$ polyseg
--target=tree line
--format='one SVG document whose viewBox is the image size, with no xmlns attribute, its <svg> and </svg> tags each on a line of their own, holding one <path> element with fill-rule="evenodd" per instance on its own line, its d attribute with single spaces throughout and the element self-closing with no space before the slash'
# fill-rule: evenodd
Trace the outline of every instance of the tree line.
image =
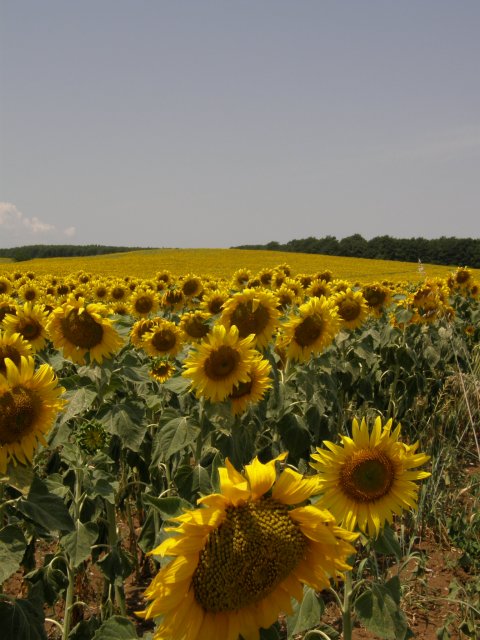
<svg viewBox="0 0 480 640">
<path fill-rule="evenodd" d="M 480 268 L 480 239 L 447 237 L 443 236 L 437 239 L 413 238 L 395 238 L 387 235 L 374 237 L 370 240 L 366 240 L 358 233 L 339 240 L 335 237 L 330 235 L 320 238 L 310 237 L 302 239 L 296 239 L 283 244 L 273 241 L 263 245 L 241 245 L 233 248 L 320 254 L 327 255 L 413 262 L 418 262 L 443 265 L 464 266 L 475 268 Z"/>
<path fill-rule="evenodd" d="M 33 245 L 23 246 L 5 249 L 0 249 L 0 257 L 9 258 L 16 262 L 26 261 L 37 258 L 92 256 L 114 253 L 135 251 L 147 249 L 144 247 L 128 247 L 108 246 L 92 244 L 90 245 Z"/>
</svg>

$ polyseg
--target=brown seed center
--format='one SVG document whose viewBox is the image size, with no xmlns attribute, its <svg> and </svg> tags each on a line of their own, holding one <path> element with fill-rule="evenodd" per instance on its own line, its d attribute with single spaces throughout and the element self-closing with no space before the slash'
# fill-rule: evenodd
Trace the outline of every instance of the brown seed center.
<svg viewBox="0 0 480 640">
<path fill-rule="evenodd" d="M 362 449 L 352 454 L 344 463 L 341 469 L 339 481 L 341 489 L 350 498 L 356 502 L 373 502 L 388 494 L 394 482 L 396 471 L 394 461 L 383 452 L 375 449 Z"/>
<path fill-rule="evenodd" d="M 240 354 L 229 346 L 227 345 L 222 345 L 214 350 L 206 360 L 204 364 L 204 370 L 207 377 L 213 380 L 223 380 L 236 368 L 240 360 Z"/>
<path fill-rule="evenodd" d="M 39 404 L 39 400 L 31 390 L 20 387 L 15 387 L 0 397 L 0 445 L 10 444 L 21 440 L 21 438 L 29 434 L 33 427 L 40 408 Z"/>
<path fill-rule="evenodd" d="M 307 316 L 295 329 L 294 333 L 295 341 L 302 347 L 310 346 L 321 336 L 323 328 L 323 320 L 318 316 Z"/>
<path fill-rule="evenodd" d="M 69 342 L 80 348 L 91 349 L 102 342 L 103 334 L 103 327 L 86 311 L 79 313 L 77 309 L 72 309 L 69 313 L 66 318 L 61 321 L 62 332 Z"/>
</svg>

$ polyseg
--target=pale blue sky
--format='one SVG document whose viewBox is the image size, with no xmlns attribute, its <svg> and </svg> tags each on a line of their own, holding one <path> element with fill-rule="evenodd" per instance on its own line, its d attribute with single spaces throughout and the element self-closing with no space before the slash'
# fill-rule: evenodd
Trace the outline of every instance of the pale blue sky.
<svg viewBox="0 0 480 640">
<path fill-rule="evenodd" d="M 86 243 L 167 247 L 217 247 L 331 235 L 341 238 L 358 232 L 366 238 L 386 234 L 398 237 L 480 237 L 480 2 L 476 0 L 328 0 L 0 0 L 0 247 L 37 243 Z"/>
</svg>

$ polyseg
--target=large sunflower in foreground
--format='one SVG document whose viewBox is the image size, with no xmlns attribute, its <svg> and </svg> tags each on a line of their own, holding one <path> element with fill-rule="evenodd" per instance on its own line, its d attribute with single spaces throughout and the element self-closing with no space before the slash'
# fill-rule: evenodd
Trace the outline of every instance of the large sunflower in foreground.
<svg viewBox="0 0 480 640">
<path fill-rule="evenodd" d="M 69 298 L 67 302 L 50 313 L 47 328 L 55 348 L 62 349 L 65 357 L 78 364 L 86 364 L 85 356 L 88 354 L 91 362 L 95 361 L 101 364 L 104 358 L 109 357 L 122 346 L 123 341 L 112 325 L 112 321 L 105 316 L 110 312 L 107 306 L 96 303 L 86 304 L 84 299 Z"/>
<path fill-rule="evenodd" d="M 237 640 L 240 634 L 244 640 L 258 640 L 260 627 L 268 628 L 276 621 L 280 613 L 292 614 L 291 597 L 302 600 L 304 583 L 317 590 L 329 587 L 329 577 L 340 578 L 349 567 L 345 560 L 355 551 L 351 543 L 357 536 L 337 526 L 333 517 L 328 511 L 305 503 L 318 489 L 316 477 L 305 478 L 288 467 L 277 478 L 275 462 L 284 459 L 285 453 L 265 465 L 256 459 L 245 468 L 245 476 L 238 472 L 227 459 L 225 467 L 219 468 L 220 493 L 203 497 L 198 502 L 201 506 L 174 519 L 180 525 L 169 530 L 174 534 L 153 550 L 153 554 L 173 558 L 159 572 L 145 592 L 150 602 L 140 616 L 147 618 L 161 617 L 154 638 L 160 640 L 209 640 L 213 638 Z"/>
<path fill-rule="evenodd" d="M 227 327 L 237 326 L 240 338 L 245 338 L 251 334 L 255 336 L 256 345 L 260 348 L 266 347 L 277 326 L 280 313 L 277 308 L 278 302 L 276 296 L 271 291 L 248 288 L 235 294 L 224 303 L 219 321 Z"/>
<path fill-rule="evenodd" d="M 181 375 L 191 379 L 191 386 L 196 392 L 197 397 L 203 396 L 214 402 L 221 402 L 231 393 L 235 385 L 249 381 L 250 362 L 258 356 L 258 352 L 253 348 L 254 335 L 240 340 L 237 326 L 232 326 L 228 331 L 223 325 L 215 325 L 204 341 L 192 350 L 184 362 L 185 371 Z"/>
<path fill-rule="evenodd" d="M 18 368 L 11 359 L 5 358 L 5 373 L 0 375 L 0 473 L 5 473 L 9 461 L 24 463 L 30 462 L 39 443 L 46 444 L 45 435 L 50 429 L 57 414 L 62 408 L 64 403 L 60 397 L 64 390 L 58 383 L 51 365 L 42 364 L 36 372 L 34 358 L 21 356 Z"/>
<path fill-rule="evenodd" d="M 291 317 L 283 326 L 283 336 L 280 340 L 280 344 L 285 348 L 287 357 L 302 362 L 308 361 L 313 355 L 321 353 L 334 339 L 339 329 L 340 324 L 337 312 L 332 302 L 323 297 L 319 298 L 312 298 L 298 308 L 299 315 Z"/>
<path fill-rule="evenodd" d="M 378 417 L 370 434 L 364 418 L 359 426 L 357 420 L 353 419 L 352 437 L 341 436 L 341 446 L 328 441 L 323 441 L 329 450 L 317 449 L 317 453 L 312 455 L 314 462 L 310 464 L 319 472 L 319 486 L 322 493 L 321 504 L 332 512 L 340 524 L 352 531 L 357 527 L 371 536 L 377 536 L 385 522 L 393 522 L 393 514 L 400 515 L 403 509 L 416 509 L 418 488 L 415 481 L 429 477 L 429 472 L 414 470 L 429 460 L 429 456 L 417 452 L 418 442 L 410 446 L 399 441 L 401 426 L 399 425 L 391 433 L 392 419 L 388 420 L 382 429 L 381 417 Z"/>
</svg>

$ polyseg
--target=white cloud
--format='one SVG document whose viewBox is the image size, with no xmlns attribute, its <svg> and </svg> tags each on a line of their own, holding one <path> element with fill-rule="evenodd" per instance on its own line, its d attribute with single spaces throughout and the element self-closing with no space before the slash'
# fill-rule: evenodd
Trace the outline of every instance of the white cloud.
<svg viewBox="0 0 480 640">
<path fill-rule="evenodd" d="M 0 202 L 0 226 L 1 226 L 9 230 L 17 229 L 20 224 L 21 226 L 22 214 L 18 210 L 14 204 L 6 202 Z"/>
<path fill-rule="evenodd" d="M 72 237 L 74 236 L 76 232 L 76 228 L 73 226 L 67 227 L 69 228 L 64 229 L 63 234 L 68 237 Z"/>
<path fill-rule="evenodd" d="M 2 234 L 0 242 L 2 245 L 4 240 L 12 242 L 26 243 L 33 240 L 38 241 L 40 236 L 45 240 L 49 239 L 52 241 L 52 235 L 58 234 L 56 226 L 45 222 L 41 220 L 36 216 L 30 217 L 25 216 L 13 203 L 5 202 L 0 202 L 0 230 Z M 69 228 L 67 235 L 73 235 Z"/>
</svg>

